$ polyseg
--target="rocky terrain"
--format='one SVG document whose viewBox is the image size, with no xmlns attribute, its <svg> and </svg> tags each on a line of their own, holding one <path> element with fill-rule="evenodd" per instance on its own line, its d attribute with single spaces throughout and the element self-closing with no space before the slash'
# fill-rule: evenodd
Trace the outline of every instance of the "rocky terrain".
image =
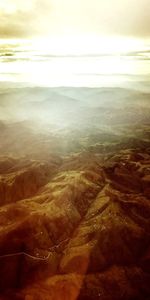
<svg viewBox="0 0 150 300">
<path fill-rule="evenodd" d="M 78 102 L 74 105 L 74 100 L 69 100 L 61 97 L 63 112 L 56 109 L 56 104 L 47 102 L 35 104 L 35 114 L 32 121 L 30 113 L 27 119 L 22 121 L 17 119 L 16 108 L 19 97 L 15 101 L 12 119 L 1 118 L 0 129 L 0 273 L 0 300 L 95 300 L 150 300 L 150 294 L 150 134 L 149 117 L 150 109 L 148 96 L 143 94 L 137 97 L 143 97 L 143 103 L 139 98 L 135 101 L 136 93 L 122 92 L 123 103 L 119 104 L 120 95 L 118 91 L 114 92 L 114 103 L 111 97 L 112 90 L 106 91 L 79 89 L 63 89 L 60 93 L 73 98 L 77 97 Z M 47 114 L 50 109 L 50 115 L 55 112 L 55 124 L 48 121 L 48 114 L 44 121 L 37 117 L 39 109 Z M 3 113 L 13 108 L 12 104 L 6 105 L 4 96 L 2 103 Z M 24 113 L 34 104 L 29 102 L 22 108 Z M 80 100 L 87 98 L 87 104 L 80 105 Z M 93 97 L 93 106 L 88 100 Z M 106 97 L 107 101 L 101 102 L 102 97 Z M 68 109 L 68 101 L 73 101 Z M 60 95 L 55 101 L 60 102 Z M 51 97 L 55 98 L 53 89 Z M 40 90 L 40 97 L 44 96 Z"/>
</svg>

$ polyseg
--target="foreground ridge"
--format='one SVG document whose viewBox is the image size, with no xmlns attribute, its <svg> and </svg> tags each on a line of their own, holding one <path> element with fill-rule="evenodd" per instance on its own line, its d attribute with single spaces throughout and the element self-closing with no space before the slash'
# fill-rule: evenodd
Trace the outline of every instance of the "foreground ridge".
<svg viewBox="0 0 150 300">
<path fill-rule="evenodd" d="M 15 295 L 15 299 L 28 299 L 28 295 L 33 299 L 90 299 L 132 299 L 138 297 L 137 299 L 146 299 L 150 293 L 148 285 L 149 278 L 150 220 L 149 185 L 149 177 L 147 173 L 149 166 L 149 149 L 145 153 L 130 150 L 110 156 L 106 163 L 100 161 L 94 153 L 83 157 L 80 155 L 73 159 L 69 157 L 62 163 L 58 173 L 53 176 L 48 183 L 43 185 L 36 194 L 30 198 L 20 200 L 11 204 L 1 205 L 0 261 L 3 278 L 0 285 L 6 299 L 10 297 L 10 293 Z M 91 161 L 81 171 L 81 164 L 85 165 L 86 159 Z M 105 286 L 111 285 L 111 292 L 106 291 Z M 6 292 L 7 286 L 15 291 Z M 121 291 L 121 286 L 124 281 L 123 290 Z M 133 284 L 138 280 L 139 285 Z"/>
</svg>

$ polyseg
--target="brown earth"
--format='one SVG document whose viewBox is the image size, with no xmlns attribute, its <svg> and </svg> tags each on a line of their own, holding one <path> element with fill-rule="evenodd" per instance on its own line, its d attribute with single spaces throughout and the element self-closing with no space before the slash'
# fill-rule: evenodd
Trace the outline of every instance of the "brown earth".
<svg viewBox="0 0 150 300">
<path fill-rule="evenodd" d="M 149 181 L 150 153 L 148 149 L 142 152 L 134 150 L 121 151 L 107 158 L 106 164 L 93 153 L 70 155 L 62 160 L 41 162 L 24 159 L 1 158 L 0 166 L 1 174 L 0 189 L 1 193 L 0 224 L 0 279 L 1 299 L 23 299 L 27 300 L 66 299 L 82 299 L 126 300 L 131 299 L 148 300 L 150 296 L 150 223 Z"/>
</svg>

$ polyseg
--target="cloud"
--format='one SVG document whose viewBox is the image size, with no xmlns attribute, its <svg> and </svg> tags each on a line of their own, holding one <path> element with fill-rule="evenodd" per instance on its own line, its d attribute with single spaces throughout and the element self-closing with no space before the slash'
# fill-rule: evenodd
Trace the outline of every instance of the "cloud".
<svg viewBox="0 0 150 300">
<path fill-rule="evenodd" d="M 28 13 L 17 12 L 10 16 L 8 14 L 4 14 L 0 16 L 0 37 L 4 38 L 11 37 L 15 38 L 22 37 L 26 37 L 30 35 L 30 29 L 32 34 L 36 33 L 35 32 L 34 25 L 33 28 L 31 28 L 32 24 L 32 20 L 33 16 L 32 16 Z"/>
<path fill-rule="evenodd" d="M 41 0 L 1 0 L 0 9 L 0 37 L 20 37 L 20 38 L 37 35 L 74 34 L 115 34 L 137 36 L 150 36 L 150 19 L 149 0 L 100 0 Z"/>
<path fill-rule="evenodd" d="M 27 1 L 28 0 L 22 0 L 19 2 L 16 0 L 14 1 L 16 5 L 13 7 L 8 5 L 8 3 L 4 10 L 4 8 L 0 10 L 0 37 L 3 38 L 20 38 L 42 34 L 46 27 L 45 22 L 47 25 L 50 12 L 50 5 L 48 1 L 40 0 L 35 1 L 31 0 L 29 5 L 26 4 L 21 6 L 20 4 Z"/>
</svg>

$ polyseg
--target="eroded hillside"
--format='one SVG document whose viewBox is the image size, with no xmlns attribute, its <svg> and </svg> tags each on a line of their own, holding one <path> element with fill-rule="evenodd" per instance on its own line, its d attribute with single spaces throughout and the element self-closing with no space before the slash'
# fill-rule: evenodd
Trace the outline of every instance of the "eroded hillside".
<svg viewBox="0 0 150 300">
<path fill-rule="evenodd" d="M 30 120 L 13 122 L 13 123 L 1 121 L 0 171 L 0 300 L 76 300 L 148 300 L 150 296 L 150 157 L 149 123 L 148 121 L 149 105 L 139 109 L 137 102 L 134 113 L 133 103 L 127 105 L 127 110 L 122 108 L 119 121 L 118 101 L 116 105 L 113 110 L 108 109 L 86 108 L 85 115 L 79 114 L 79 121 L 76 112 L 65 127 L 57 127 L 46 122 L 47 126 Z M 69 89 L 65 91 L 70 97 L 76 96 L 75 91 Z M 94 101 L 98 103 L 98 91 L 92 93 Z M 79 95 L 86 96 L 85 91 L 79 91 Z M 49 110 L 46 101 L 46 110 Z M 95 113 L 95 119 L 91 121 Z M 126 116 L 122 116 L 126 111 Z"/>
</svg>

